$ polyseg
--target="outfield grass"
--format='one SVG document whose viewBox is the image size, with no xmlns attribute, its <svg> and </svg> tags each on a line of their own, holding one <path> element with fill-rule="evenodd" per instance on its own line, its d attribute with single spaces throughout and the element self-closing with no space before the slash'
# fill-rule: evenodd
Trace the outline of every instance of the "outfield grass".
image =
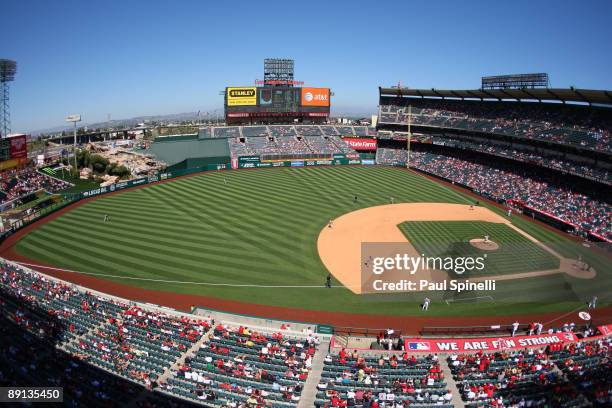
<svg viewBox="0 0 612 408">
<path fill-rule="evenodd" d="M 316 246 L 317 236 L 328 220 L 357 209 L 388 203 L 391 196 L 398 202 L 435 202 L 468 203 L 474 200 L 445 186 L 403 169 L 384 167 L 331 167 L 327 168 L 269 169 L 208 173 L 128 191 L 89 202 L 45 224 L 19 241 L 15 248 L 19 254 L 66 269 L 115 276 L 106 278 L 140 287 L 284 306 L 361 313 L 407 315 L 420 312 L 417 306 L 423 295 L 354 295 L 344 288 L 277 288 L 265 286 L 284 285 L 323 285 L 327 271 L 319 259 Z M 601 300 L 610 290 L 609 266 L 602 260 L 593 258 L 592 263 L 608 267 L 606 280 L 580 281 L 562 275 L 505 282 L 495 293 L 496 303 L 467 303 L 429 309 L 432 315 L 494 314 L 564 310 L 575 306 L 599 290 Z M 515 217 L 514 223 L 536 238 L 554 245 L 564 252 L 583 251 L 562 237 L 532 223 Z M 258 287 L 211 286 L 203 283 L 263 286 Z M 111 222 L 103 222 L 104 214 L 110 214 Z"/>
<path fill-rule="evenodd" d="M 480 276 L 488 276 L 557 269 L 560 263 L 559 259 L 547 252 L 513 229 L 504 224 L 480 221 L 408 221 L 400 224 L 399 228 L 418 251 L 432 257 L 486 257 L 485 268 L 481 271 L 474 270 L 465 273 L 462 277 L 466 278 Z M 494 251 L 489 251 L 477 249 L 468 242 L 472 239 L 481 238 L 487 235 L 500 247 Z"/>
</svg>

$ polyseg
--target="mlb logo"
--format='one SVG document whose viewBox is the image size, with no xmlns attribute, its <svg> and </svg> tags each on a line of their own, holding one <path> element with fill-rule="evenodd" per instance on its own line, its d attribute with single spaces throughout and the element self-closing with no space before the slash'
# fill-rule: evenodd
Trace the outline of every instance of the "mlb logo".
<svg viewBox="0 0 612 408">
<path fill-rule="evenodd" d="M 430 346 L 428 342 L 409 342 L 409 350 L 418 351 L 428 351 L 430 350 Z"/>
<path fill-rule="evenodd" d="M 564 333 L 564 336 L 567 341 L 574 341 L 574 334 L 572 333 Z"/>
</svg>

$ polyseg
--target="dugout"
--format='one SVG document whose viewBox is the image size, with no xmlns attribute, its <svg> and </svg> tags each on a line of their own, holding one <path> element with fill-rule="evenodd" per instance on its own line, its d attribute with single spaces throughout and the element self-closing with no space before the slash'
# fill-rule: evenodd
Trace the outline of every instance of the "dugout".
<svg viewBox="0 0 612 408">
<path fill-rule="evenodd" d="M 171 171 L 192 169 L 211 170 L 229 168 L 231 163 L 229 146 L 226 139 L 206 139 L 198 137 L 198 135 L 179 135 L 181 136 L 163 137 L 156 138 L 155 142 L 151 145 L 148 152 L 152 154 L 158 159 L 168 164 L 168 170 Z"/>
</svg>

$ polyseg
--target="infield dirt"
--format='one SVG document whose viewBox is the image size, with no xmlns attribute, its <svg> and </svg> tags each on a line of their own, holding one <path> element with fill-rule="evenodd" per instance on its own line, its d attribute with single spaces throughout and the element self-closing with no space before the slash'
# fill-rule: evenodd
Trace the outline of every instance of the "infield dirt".
<svg viewBox="0 0 612 408">
<path fill-rule="evenodd" d="M 402 203 L 370 207 L 345 214 L 334 220 L 331 225 L 323 228 L 318 236 L 317 246 L 320 258 L 330 273 L 341 283 L 355 294 L 362 294 L 364 282 L 362 276 L 362 243 L 399 243 L 408 241 L 398 227 L 404 221 L 481 221 L 506 224 L 560 260 L 560 268 L 550 270 L 530 271 L 493 277 L 500 280 L 525 278 L 560 273 L 566 273 L 578 278 L 592 279 L 597 274 L 593 269 L 583 270 L 577 266 L 576 261 L 562 256 L 515 226 L 506 218 L 484 207 L 459 204 L 439 203 Z M 417 271 L 418 279 L 424 279 L 434 283 L 448 278 L 446 271 L 422 270 Z M 409 255 L 417 257 L 421 254 L 409 243 L 405 246 Z M 484 280 L 492 277 L 482 277 L 474 280 Z"/>
</svg>

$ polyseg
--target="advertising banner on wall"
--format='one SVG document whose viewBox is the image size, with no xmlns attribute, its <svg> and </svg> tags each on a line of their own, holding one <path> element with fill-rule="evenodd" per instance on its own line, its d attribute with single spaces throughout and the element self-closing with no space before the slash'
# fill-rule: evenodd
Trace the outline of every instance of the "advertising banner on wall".
<svg viewBox="0 0 612 408">
<path fill-rule="evenodd" d="M 10 137 L 10 159 L 23 158 L 27 158 L 27 146 L 26 135 L 20 135 L 18 136 Z"/>
<path fill-rule="evenodd" d="M 301 106 L 330 106 L 330 93 L 328 88 L 319 88 L 303 87 L 301 93 Z"/>
<path fill-rule="evenodd" d="M 603 334 L 601 335 L 612 335 L 612 324 L 606 324 L 608 325 L 598 326 L 599 331 Z"/>
<path fill-rule="evenodd" d="M 338 155 L 338 158 L 317 160 L 304 160 L 282 161 L 268 161 L 264 162 L 260 161 L 258 157 L 240 157 L 236 163 L 238 168 L 251 168 L 274 167 L 301 167 L 308 166 L 331 165 L 348 165 L 361 164 L 361 160 L 357 159 L 351 159 L 347 158 L 343 155 Z"/>
<path fill-rule="evenodd" d="M 571 332 L 566 332 L 562 333 L 534 335 L 529 336 L 501 337 L 471 338 L 458 339 L 446 338 L 435 339 L 425 338 L 405 338 L 405 350 L 410 351 L 431 352 L 435 353 L 440 352 L 464 352 L 487 351 L 505 350 L 514 349 L 522 349 L 528 347 L 545 347 L 549 345 L 559 343 L 574 342 L 578 340 L 577 336 Z"/>
<path fill-rule="evenodd" d="M 227 106 L 257 106 L 257 92 L 256 87 L 227 87 Z"/>
<path fill-rule="evenodd" d="M 352 148 L 356 150 L 362 150 L 375 151 L 377 148 L 377 140 L 372 138 L 355 138 L 347 137 L 342 139 Z"/>
</svg>

